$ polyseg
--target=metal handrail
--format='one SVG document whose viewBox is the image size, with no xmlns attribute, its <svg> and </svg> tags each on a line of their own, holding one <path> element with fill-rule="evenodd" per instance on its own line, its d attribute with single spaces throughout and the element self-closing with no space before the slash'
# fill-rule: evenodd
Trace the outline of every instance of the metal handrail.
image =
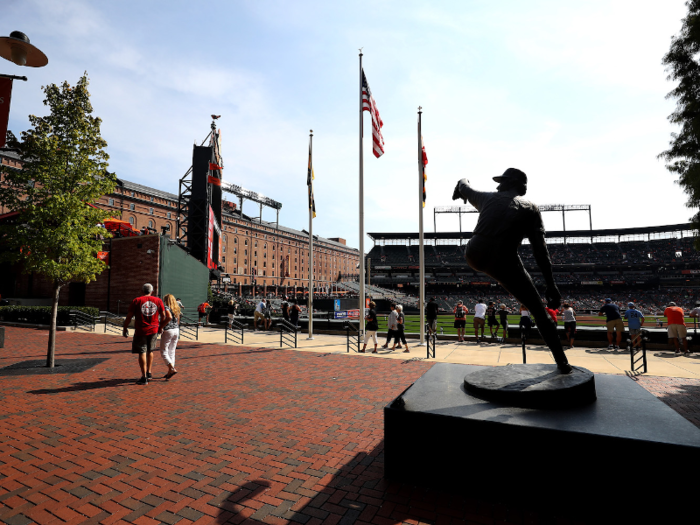
<svg viewBox="0 0 700 525">
<path fill-rule="evenodd" d="M 426 339 L 427 354 L 426 359 L 435 358 L 436 356 L 436 343 L 437 337 L 436 333 L 430 333 L 428 327 L 430 326 L 426 323 L 425 327 Z M 430 351 L 432 347 L 432 352 Z"/>
<path fill-rule="evenodd" d="M 356 344 L 357 348 L 352 350 L 359 353 L 360 349 L 361 339 L 361 334 L 359 328 L 359 323 L 356 329 L 350 321 L 346 320 L 344 324 L 346 329 L 346 352 L 349 353 L 350 351 L 350 341 L 351 337 L 354 339 L 356 338 Z M 357 334 L 353 333 L 352 337 L 350 333 L 351 330 Z"/>
<path fill-rule="evenodd" d="M 104 333 L 106 333 L 108 329 L 121 334 L 123 330 L 123 325 L 124 317 L 118 315 L 108 311 L 100 311 L 99 314 L 100 318 L 103 318 L 104 322 Z M 118 319 L 120 322 L 112 322 Z"/>
<path fill-rule="evenodd" d="M 199 330 L 200 322 L 182 315 L 181 314 L 179 326 L 180 335 L 184 338 L 193 338 L 198 341 Z"/>
<path fill-rule="evenodd" d="M 642 345 L 641 350 L 635 350 L 632 345 L 632 338 L 628 337 L 627 341 L 630 354 L 631 363 L 630 367 L 632 372 L 637 374 L 641 369 L 643 373 L 647 373 L 648 368 L 647 364 L 646 347 L 646 343 L 649 339 L 647 330 L 641 329 L 641 339 Z"/>
<path fill-rule="evenodd" d="M 298 342 L 298 328 L 293 324 L 283 319 L 280 319 L 277 324 L 280 332 L 280 348 L 285 344 L 291 347 L 297 348 Z"/>
<path fill-rule="evenodd" d="M 228 343 L 228 338 L 229 328 L 231 331 L 231 333 L 235 343 L 240 344 L 244 344 L 244 337 L 245 325 L 239 322 L 232 318 L 226 325 L 225 330 L 225 342 Z M 240 329 L 240 336 L 239 338 L 238 332 Z"/>
</svg>

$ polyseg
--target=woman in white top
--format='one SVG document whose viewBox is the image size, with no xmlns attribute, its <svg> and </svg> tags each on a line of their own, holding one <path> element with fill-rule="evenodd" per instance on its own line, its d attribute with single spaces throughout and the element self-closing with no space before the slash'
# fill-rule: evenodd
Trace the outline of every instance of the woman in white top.
<svg viewBox="0 0 700 525">
<path fill-rule="evenodd" d="M 170 310 L 172 318 L 163 328 L 163 332 L 161 336 L 160 346 L 161 354 L 169 369 L 168 373 L 163 378 L 168 380 L 177 373 L 175 366 L 175 352 L 179 336 L 179 326 L 181 314 L 180 308 L 174 296 L 169 294 L 164 297 L 163 302 L 166 310 Z"/>
<path fill-rule="evenodd" d="M 519 328 L 521 332 L 521 338 L 525 341 L 528 339 L 530 330 L 532 327 L 532 321 L 530 317 L 530 312 L 525 306 L 521 304 L 520 307 L 520 312 L 521 318 L 519 324 Z"/>
<path fill-rule="evenodd" d="M 570 304 L 566 303 L 563 306 L 563 314 L 565 330 L 566 337 L 569 344 L 568 348 L 573 348 L 574 344 L 574 340 L 576 331 L 576 320 L 575 313 L 573 309 Z"/>
</svg>

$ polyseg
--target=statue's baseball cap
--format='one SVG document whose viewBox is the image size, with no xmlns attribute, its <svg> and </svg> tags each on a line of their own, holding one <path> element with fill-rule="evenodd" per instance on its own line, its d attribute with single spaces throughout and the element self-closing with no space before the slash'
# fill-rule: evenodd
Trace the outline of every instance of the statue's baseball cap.
<svg viewBox="0 0 700 525">
<path fill-rule="evenodd" d="M 524 184 L 527 184 L 527 177 L 525 173 L 515 168 L 508 168 L 502 175 L 494 177 L 493 178 L 494 181 L 499 182 L 510 180 Z"/>
<path fill-rule="evenodd" d="M 612 302 L 612 299 L 611 298 L 607 298 L 606 297 L 605 302 L 608 303 Z"/>
<path fill-rule="evenodd" d="M 668 305 L 674 307 L 672 306 L 676 306 L 676 303 L 674 302 L 669 302 Z"/>
<path fill-rule="evenodd" d="M 633 302 L 629 302 L 628 305 L 629 308 L 634 308 L 635 304 Z"/>
</svg>

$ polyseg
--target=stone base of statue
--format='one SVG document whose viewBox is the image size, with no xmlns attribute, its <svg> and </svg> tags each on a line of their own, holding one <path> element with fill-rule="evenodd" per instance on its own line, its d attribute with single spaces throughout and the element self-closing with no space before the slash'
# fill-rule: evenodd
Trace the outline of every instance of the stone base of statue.
<svg viewBox="0 0 700 525">
<path fill-rule="evenodd" d="M 503 506 L 599 523 L 620 519 L 624 522 L 645 521 L 656 513 L 663 513 L 665 519 L 679 518 L 689 509 L 693 498 L 648 497 L 648 489 L 661 482 L 681 488 L 690 465 L 700 464 L 700 430 L 627 376 L 597 374 L 594 383 L 591 372 L 578 368 L 563 385 L 547 366 L 529 365 L 535 373 L 525 373 L 519 364 L 496 368 L 438 363 L 384 409 L 385 428 L 384 451 L 386 477 L 390 480 L 451 492 Z M 562 393 L 578 401 L 568 408 L 532 408 L 551 394 L 534 393 L 542 390 Z M 507 404 L 508 397 L 519 393 L 534 396 L 520 407 Z M 515 374 L 510 379 L 501 375 L 507 369 Z"/>
</svg>

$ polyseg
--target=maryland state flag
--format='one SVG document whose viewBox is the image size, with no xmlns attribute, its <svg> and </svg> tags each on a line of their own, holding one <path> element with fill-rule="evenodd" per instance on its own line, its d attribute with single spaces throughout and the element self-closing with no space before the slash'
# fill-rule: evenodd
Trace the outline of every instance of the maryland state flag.
<svg viewBox="0 0 700 525">
<path fill-rule="evenodd" d="M 427 176 L 425 167 L 428 163 L 428 161 L 424 143 L 423 142 L 423 138 L 421 135 L 421 169 L 423 177 L 422 186 L 422 191 L 423 207 L 425 207 L 426 197 L 426 186 Z"/>
<path fill-rule="evenodd" d="M 314 174 L 312 164 L 312 152 L 311 137 L 310 139 L 309 154 L 308 167 L 307 178 L 307 182 L 309 201 L 309 209 L 312 211 L 314 219 L 316 217 L 315 202 L 313 192 L 313 186 Z"/>
</svg>

